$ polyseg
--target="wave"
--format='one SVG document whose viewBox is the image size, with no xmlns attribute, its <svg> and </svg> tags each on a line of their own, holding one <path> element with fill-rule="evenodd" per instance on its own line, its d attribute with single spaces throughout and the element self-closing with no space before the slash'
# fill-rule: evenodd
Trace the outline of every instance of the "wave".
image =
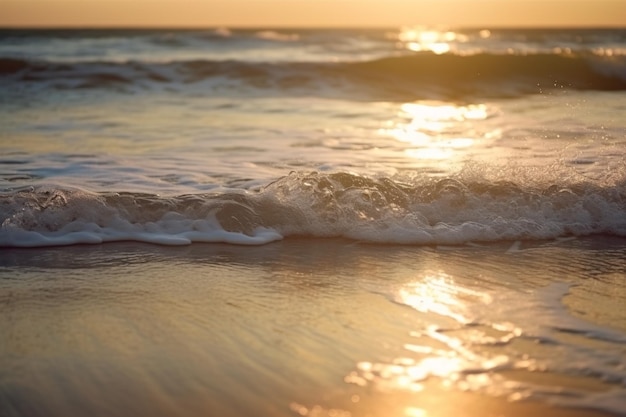
<svg viewBox="0 0 626 417">
<path fill-rule="evenodd" d="M 314 63 L 301 62 L 289 63 L 196 60 L 153 63 L 136 61 L 124 62 L 55 62 L 8 58 L 0 58 L 0 83 L 46 83 L 55 88 L 125 88 L 167 85 L 168 89 L 182 88 L 205 81 L 215 81 L 215 85 L 238 85 L 244 88 L 257 88 L 280 92 L 305 91 L 316 94 L 357 94 L 385 98 L 412 98 L 428 95 L 455 97 L 472 96 L 503 97 L 535 93 L 551 89 L 626 91 L 626 57 L 616 56 L 541 54 L 517 55 L 492 54 L 460 55 L 449 54 L 439 55 L 424 53 L 407 56 L 390 57 L 364 62 Z"/>
<path fill-rule="evenodd" d="M 295 236 L 320 238 L 337 237 L 377 243 L 421 245 L 459 245 L 475 242 L 554 239 L 562 237 L 604 234 L 626 237 L 626 179 L 606 185 L 585 181 L 528 183 L 494 180 L 472 174 L 442 178 L 425 178 L 404 182 L 390 178 L 371 178 L 345 172 L 327 173 L 291 173 L 257 191 L 241 190 L 212 194 L 195 194 L 164 197 L 158 195 L 124 192 L 95 193 L 79 189 L 50 185 L 22 188 L 0 194 L 0 247 L 25 247 L 98 243 L 127 240 L 169 245 L 184 245 L 196 242 L 216 242 L 257 245 Z"/>
</svg>

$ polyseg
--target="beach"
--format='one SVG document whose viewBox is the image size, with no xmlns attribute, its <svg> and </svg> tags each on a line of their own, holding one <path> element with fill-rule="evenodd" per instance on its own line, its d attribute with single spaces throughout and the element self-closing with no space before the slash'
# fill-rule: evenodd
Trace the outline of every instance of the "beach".
<svg viewBox="0 0 626 417">
<path fill-rule="evenodd" d="M 618 28 L 401 28 L 379 29 L 0 29 L 0 417 L 254 416 L 409 417 L 550 415 L 559 417 L 626 416 L 626 174 L 624 113 L 626 30 Z"/>
<path fill-rule="evenodd" d="M 252 248 L 229 245 L 201 244 L 178 248 L 129 243 L 61 248 L 4 250 L 1 268 L 2 392 L 3 416 L 115 415 L 195 416 L 312 415 L 396 416 L 431 415 L 526 415 L 530 412 L 567 416 L 620 415 L 624 408 L 623 365 L 626 319 L 621 307 L 626 299 L 623 262 L 626 246 L 623 239 L 604 240 L 588 239 L 515 246 L 501 244 L 475 247 L 427 248 L 362 244 L 344 240 L 314 241 L 299 239 Z"/>
</svg>

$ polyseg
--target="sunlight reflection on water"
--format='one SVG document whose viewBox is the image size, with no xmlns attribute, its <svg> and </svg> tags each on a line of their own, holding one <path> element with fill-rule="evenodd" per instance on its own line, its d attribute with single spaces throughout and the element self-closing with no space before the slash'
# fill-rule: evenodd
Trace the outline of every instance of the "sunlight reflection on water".
<svg viewBox="0 0 626 417">
<path fill-rule="evenodd" d="M 425 314 L 434 314 L 450 322 L 445 326 L 433 324 L 418 332 L 412 332 L 411 336 L 416 339 L 414 343 L 407 343 L 403 346 L 407 353 L 406 357 L 398 357 L 388 362 L 374 362 L 364 361 L 357 363 L 356 370 L 344 377 L 346 383 L 364 386 L 371 384 L 383 390 L 400 390 L 414 392 L 423 391 L 428 378 L 436 378 L 440 380 L 443 387 L 455 387 L 462 391 L 499 390 L 505 385 L 499 382 L 501 377 L 491 372 L 511 363 L 511 358 L 505 354 L 491 354 L 479 351 L 481 346 L 507 343 L 522 332 L 518 328 L 494 325 L 491 329 L 480 329 L 478 318 L 473 316 L 471 309 L 472 305 L 489 306 L 493 301 L 489 294 L 459 286 L 452 277 L 444 273 L 436 273 L 425 276 L 422 280 L 408 284 L 397 292 L 396 301 Z"/>
<path fill-rule="evenodd" d="M 415 309 L 425 313 L 432 312 L 444 316 L 449 317 L 460 323 L 467 323 L 471 320 L 462 312 L 465 308 L 465 304 L 460 297 L 464 295 L 477 299 L 485 303 L 490 303 L 491 299 L 490 295 L 457 286 L 452 278 L 444 273 L 437 275 L 427 276 L 424 280 L 411 284 L 405 288 L 401 289 L 398 296 L 398 301 Z"/>
<path fill-rule="evenodd" d="M 445 160 L 465 156 L 467 150 L 473 147 L 479 138 L 476 132 L 472 132 L 471 127 L 466 124 L 470 122 L 478 122 L 488 119 L 492 111 L 486 104 L 472 104 L 461 106 L 447 103 L 433 102 L 422 102 L 418 103 L 404 103 L 400 108 L 400 121 L 390 121 L 385 128 L 379 129 L 379 134 L 383 136 L 389 136 L 409 146 L 404 152 L 409 157 L 420 160 Z"/>
<path fill-rule="evenodd" d="M 469 38 L 465 35 L 447 30 L 441 30 L 429 29 L 421 27 L 407 27 L 402 29 L 399 33 L 391 36 L 396 38 L 400 42 L 400 46 L 404 46 L 408 50 L 416 52 L 432 52 L 436 54 L 444 54 L 452 51 L 455 44 L 460 43 L 466 43 Z"/>
</svg>

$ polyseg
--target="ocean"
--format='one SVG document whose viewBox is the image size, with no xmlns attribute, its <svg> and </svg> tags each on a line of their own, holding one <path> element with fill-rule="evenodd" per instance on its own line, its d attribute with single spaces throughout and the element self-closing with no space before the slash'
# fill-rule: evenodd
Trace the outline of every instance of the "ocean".
<svg viewBox="0 0 626 417">
<path fill-rule="evenodd" d="M 488 415 L 625 416 L 626 408 L 626 29 L 442 29 L 410 27 L 382 29 L 0 29 L 0 416 L 405 416 Z"/>
</svg>

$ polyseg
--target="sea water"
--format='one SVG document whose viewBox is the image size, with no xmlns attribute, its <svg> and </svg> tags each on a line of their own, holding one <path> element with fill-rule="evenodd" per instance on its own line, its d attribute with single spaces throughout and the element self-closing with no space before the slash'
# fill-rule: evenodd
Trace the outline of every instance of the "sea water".
<svg viewBox="0 0 626 417">
<path fill-rule="evenodd" d="M 210 240 L 258 244 L 293 235 L 345 237 L 391 243 L 460 243 L 509 239 L 539 239 L 596 234 L 624 235 L 624 144 L 625 34 L 623 30 L 512 30 L 423 31 L 409 28 L 399 31 L 332 30 L 270 31 L 233 30 L 173 31 L 163 30 L 3 31 L 0 38 L 2 155 L 0 210 L 3 246 L 36 246 L 134 239 L 176 244 Z"/>
<path fill-rule="evenodd" d="M 0 244 L 8 277 L 20 270 L 8 255 L 20 247 L 42 247 L 132 241 L 172 246 L 200 244 L 273 245 L 308 239 L 315 245 L 335 237 L 357 244 L 398 244 L 421 251 L 426 247 L 454 253 L 494 245 L 515 256 L 529 244 L 549 258 L 550 246 L 590 237 L 597 242 L 618 242 L 599 269 L 623 295 L 626 224 L 626 95 L 626 31 L 619 29 L 483 29 L 445 30 L 411 27 L 385 30 L 244 30 L 224 28 L 197 30 L 0 30 Z M 401 349 L 412 353 L 409 358 L 362 357 L 345 376 L 347 384 L 405 391 L 438 377 L 457 391 L 478 391 L 515 400 L 529 398 L 624 413 L 624 334 L 617 315 L 592 314 L 587 325 L 560 311 L 564 295 L 591 279 L 582 262 L 572 275 L 556 273 L 538 283 L 538 295 L 519 302 L 521 286 L 511 293 L 499 288 L 481 292 L 464 280 L 462 271 L 425 271 L 419 282 L 377 287 L 389 300 L 429 314 L 434 327 L 422 326 Z M 530 383 L 493 382 L 491 371 L 530 371 L 552 369 L 566 375 L 588 375 L 613 385 L 603 397 L 567 390 L 559 399 Z M 552 353 L 490 354 L 468 350 L 467 344 L 509 346 L 520 340 L 533 340 L 568 352 L 564 363 Z M 544 326 L 527 325 L 505 305 L 532 312 L 532 321 L 547 320 Z M 581 346 L 598 340 L 611 345 L 597 357 Z M 312 405 L 293 402 L 292 413 L 315 415 Z M 564 342 L 554 334 L 586 335 L 579 340 Z M 440 370 L 416 366 L 426 357 Z M 573 256 L 588 261 L 590 254 L 575 248 Z M 420 302 L 428 297 L 440 299 L 433 308 Z M 468 377 L 450 380 L 451 374 Z M 501 300 L 493 313 L 493 300 Z"/>
</svg>

